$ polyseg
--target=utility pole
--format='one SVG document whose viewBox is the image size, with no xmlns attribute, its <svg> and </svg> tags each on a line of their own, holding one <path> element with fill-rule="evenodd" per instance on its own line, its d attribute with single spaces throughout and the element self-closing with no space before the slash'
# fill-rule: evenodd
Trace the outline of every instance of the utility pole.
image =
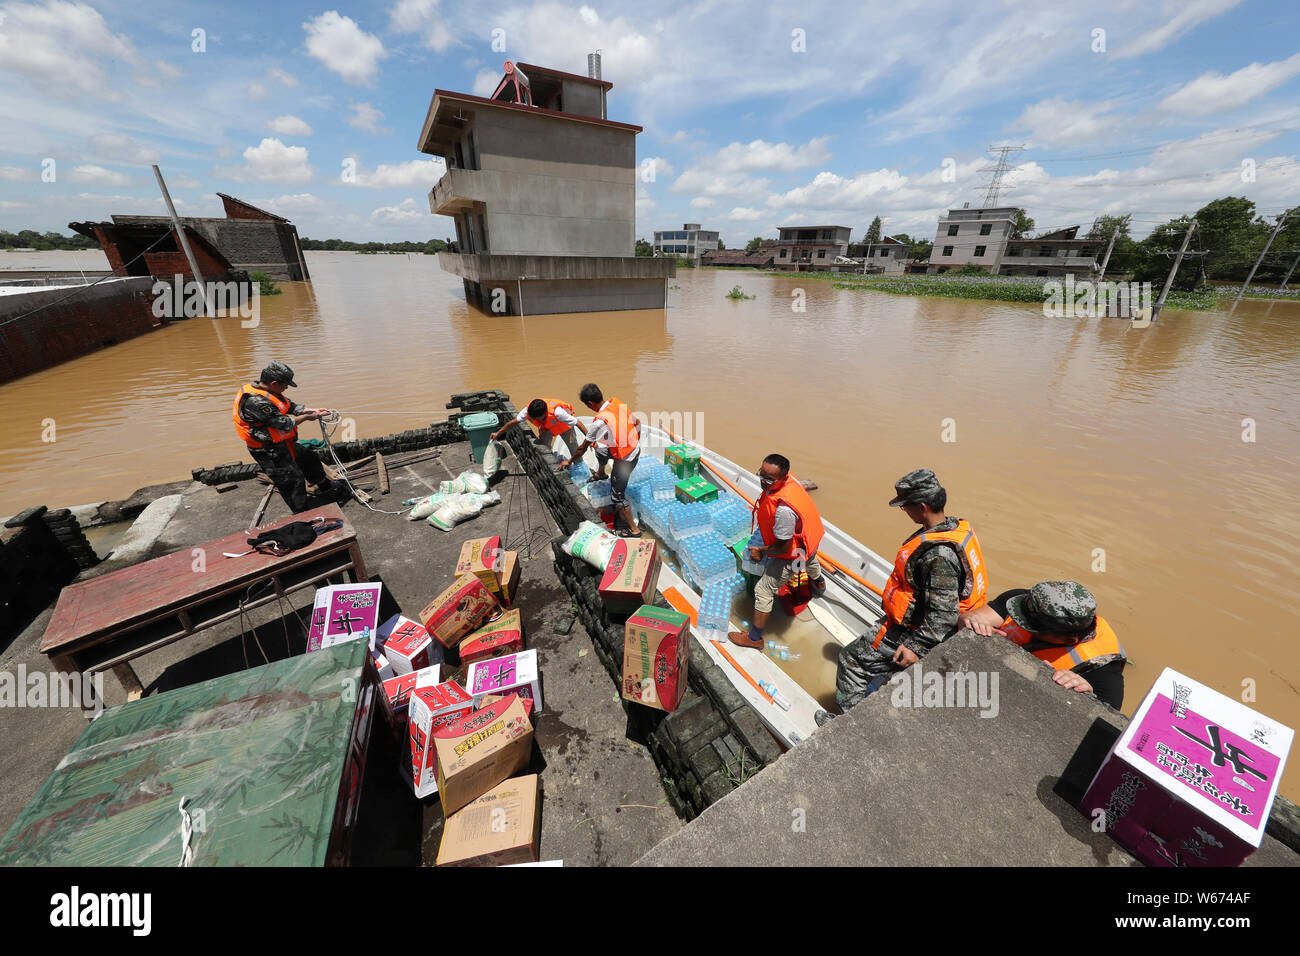
<svg viewBox="0 0 1300 956">
<path fill-rule="evenodd" d="M 1189 244 L 1192 233 L 1197 224 L 1195 219 L 1191 219 L 1183 241 L 1172 268 L 1164 284 L 1162 291 L 1153 311 L 1152 320 L 1156 320 L 1164 304 L 1169 290 Z"/>
<path fill-rule="evenodd" d="M 177 239 L 185 255 L 195 280 L 202 291 L 205 310 L 205 316 L 212 316 L 212 310 L 208 297 L 207 287 L 177 214 L 159 168 L 155 163 L 152 167 L 167 207 Z"/>
<path fill-rule="evenodd" d="M 1103 279 L 1107 268 L 1109 259 L 1118 234 L 1118 225 L 1113 231 L 1103 258 L 1097 280 L 1099 283 Z"/>
<path fill-rule="evenodd" d="M 1300 255 L 1297 255 L 1296 261 L 1294 261 L 1282 283 L 1279 291 L 1285 291 L 1288 282 L 1292 274 L 1300 263 Z"/>
<path fill-rule="evenodd" d="M 1247 290 L 1252 279 L 1273 241 L 1282 228 L 1288 218 L 1288 214 L 1284 213 L 1279 218 L 1278 222 L 1260 254 L 1251 269 L 1243 285 L 1234 300 L 1233 308 L 1235 308 Z"/>
</svg>

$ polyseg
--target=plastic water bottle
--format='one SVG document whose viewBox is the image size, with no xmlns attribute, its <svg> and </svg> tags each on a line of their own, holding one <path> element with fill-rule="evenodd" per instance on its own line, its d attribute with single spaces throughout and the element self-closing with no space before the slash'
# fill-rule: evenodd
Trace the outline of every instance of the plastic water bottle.
<svg viewBox="0 0 1300 956">
<path fill-rule="evenodd" d="M 791 705 L 790 701 L 779 691 L 773 682 L 765 680 L 760 680 L 759 683 L 760 688 L 771 697 L 773 701 L 784 710 L 789 710 Z"/>
<path fill-rule="evenodd" d="M 769 656 L 782 661 L 797 661 L 801 659 L 801 654 L 797 653 L 792 653 L 788 645 L 768 639 L 766 652 Z"/>
<path fill-rule="evenodd" d="M 761 576 L 765 570 L 765 559 L 760 562 L 755 562 L 751 559 L 749 549 L 755 547 L 763 547 L 764 543 L 761 532 L 756 530 L 749 540 L 744 553 L 741 564 L 742 571 L 752 574 Z"/>
</svg>

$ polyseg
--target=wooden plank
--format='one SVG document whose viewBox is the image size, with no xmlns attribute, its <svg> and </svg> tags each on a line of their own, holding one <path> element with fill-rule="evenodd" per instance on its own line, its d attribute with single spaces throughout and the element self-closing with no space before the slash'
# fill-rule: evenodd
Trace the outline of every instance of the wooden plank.
<svg viewBox="0 0 1300 956">
<path fill-rule="evenodd" d="M 221 558 L 222 553 L 247 551 L 247 530 L 198 546 L 208 558 L 201 572 L 193 569 L 193 549 L 188 548 L 63 588 L 40 645 L 43 654 L 74 645 L 84 645 L 121 630 L 196 603 L 196 597 L 232 590 L 264 579 L 272 570 L 284 571 L 349 546 L 356 540 L 356 532 L 336 505 L 331 504 L 296 515 L 290 515 L 268 524 L 268 529 L 318 516 L 343 521 L 342 527 L 323 533 L 315 542 L 286 556 L 278 557 L 257 552 L 235 559 Z"/>
<path fill-rule="evenodd" d="M 266 491 L 259 503 L 249 526 L 250 531 L 258 526 L 262 520 L 264 516 L 270 500 L 275 491 L 273 484 Z"/>
<path fill-rule="evenodd" d="M 382 454 L 376 453 L 375 458 L 375 462 L 378 474 L 379 484 L 381 493 L 387 495 L 390 491 L 389 476 Z"/>
</svg>

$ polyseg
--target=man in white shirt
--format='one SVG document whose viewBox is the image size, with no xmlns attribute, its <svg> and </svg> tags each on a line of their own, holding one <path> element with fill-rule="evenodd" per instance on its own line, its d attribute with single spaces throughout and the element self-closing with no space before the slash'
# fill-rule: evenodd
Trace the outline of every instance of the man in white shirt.
<svg viewBox="0 0 1300 956">
<path fill-rule="evenodd" d="M 561 437 L 574 459 L 581 457 L 575 452 L 578 446 L 577 431 L 581 430 L 585 436 L 588 430 L 573 414 L 573 408 L 569 403 L 556 399 L 535 398 L 515 418 L 508 421 L 491 436 L 492 441 L 497 441 L 515 426 L 530 423 L 537 427 L 539 442 L 545 443 L 548 449 L 555 435 Z"/>
<path fill-rule="evenodd" d="M 592 424 L 586 431 L 586 439 L 559 468 L 563 469 L 580 459 L 588 447 L 594 447 L 599 468 L 590 480 L 594 481 L 606 479 L 606 466 L 610 465 L 611 496 L 613 506 L 623 517 L 627 527 L 618 533 L 626 537 L 639 537 L 641 533 L 631 507 L 626 501 L 626 491 L 629 479 L 640 453 L 639 441 L 640 433 L 639 425 L 632 417 L 626 405 L 614 396 L 606 400 L 598 386 L 590 382 L 580 391 L 580 400 L 596 414 Z"/>
</svg>

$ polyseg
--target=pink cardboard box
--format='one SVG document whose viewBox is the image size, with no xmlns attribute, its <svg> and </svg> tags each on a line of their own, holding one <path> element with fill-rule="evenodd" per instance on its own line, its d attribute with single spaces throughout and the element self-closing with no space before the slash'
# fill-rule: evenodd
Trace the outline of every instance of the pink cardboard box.
<svg viewBox="0 0 1300 956">
<path fill-rule="evenodd" d="M 1100 768 L 1079 807 L 1092 820 L 1104 814 L 1108 833 L 1144 862 L 1154 866 L 1237 866 L 1260 846 L 1294 735 L 1294 731 L 1173 670 L 1166 667 Z"/>
<path fill-rule="evenodd" d="M 317 589 L 309 631 L 306 651 L 310 652 L 362 637 L 367 626 L 373 634 L 377 629 L 382 583 L 327 586 Z"/>
<path fill-rule="evenodd" d="M 421 623 L 397 614 L 379 626 L 378 635 L 383 651 L 396 675 L 417 671 L 435 662 L 432 656 L 433 640 Z"/>
<path fill-rule="evenodd" d="M 470 665 L 466 675 L 466 688 L 477 702 L 486 694 L 508 695 L 513 693 L 531 702 L 533 715 L 542 710 L 542 697 L 536 648 L 516 653 L 479 661 Z"/>
</svg>

